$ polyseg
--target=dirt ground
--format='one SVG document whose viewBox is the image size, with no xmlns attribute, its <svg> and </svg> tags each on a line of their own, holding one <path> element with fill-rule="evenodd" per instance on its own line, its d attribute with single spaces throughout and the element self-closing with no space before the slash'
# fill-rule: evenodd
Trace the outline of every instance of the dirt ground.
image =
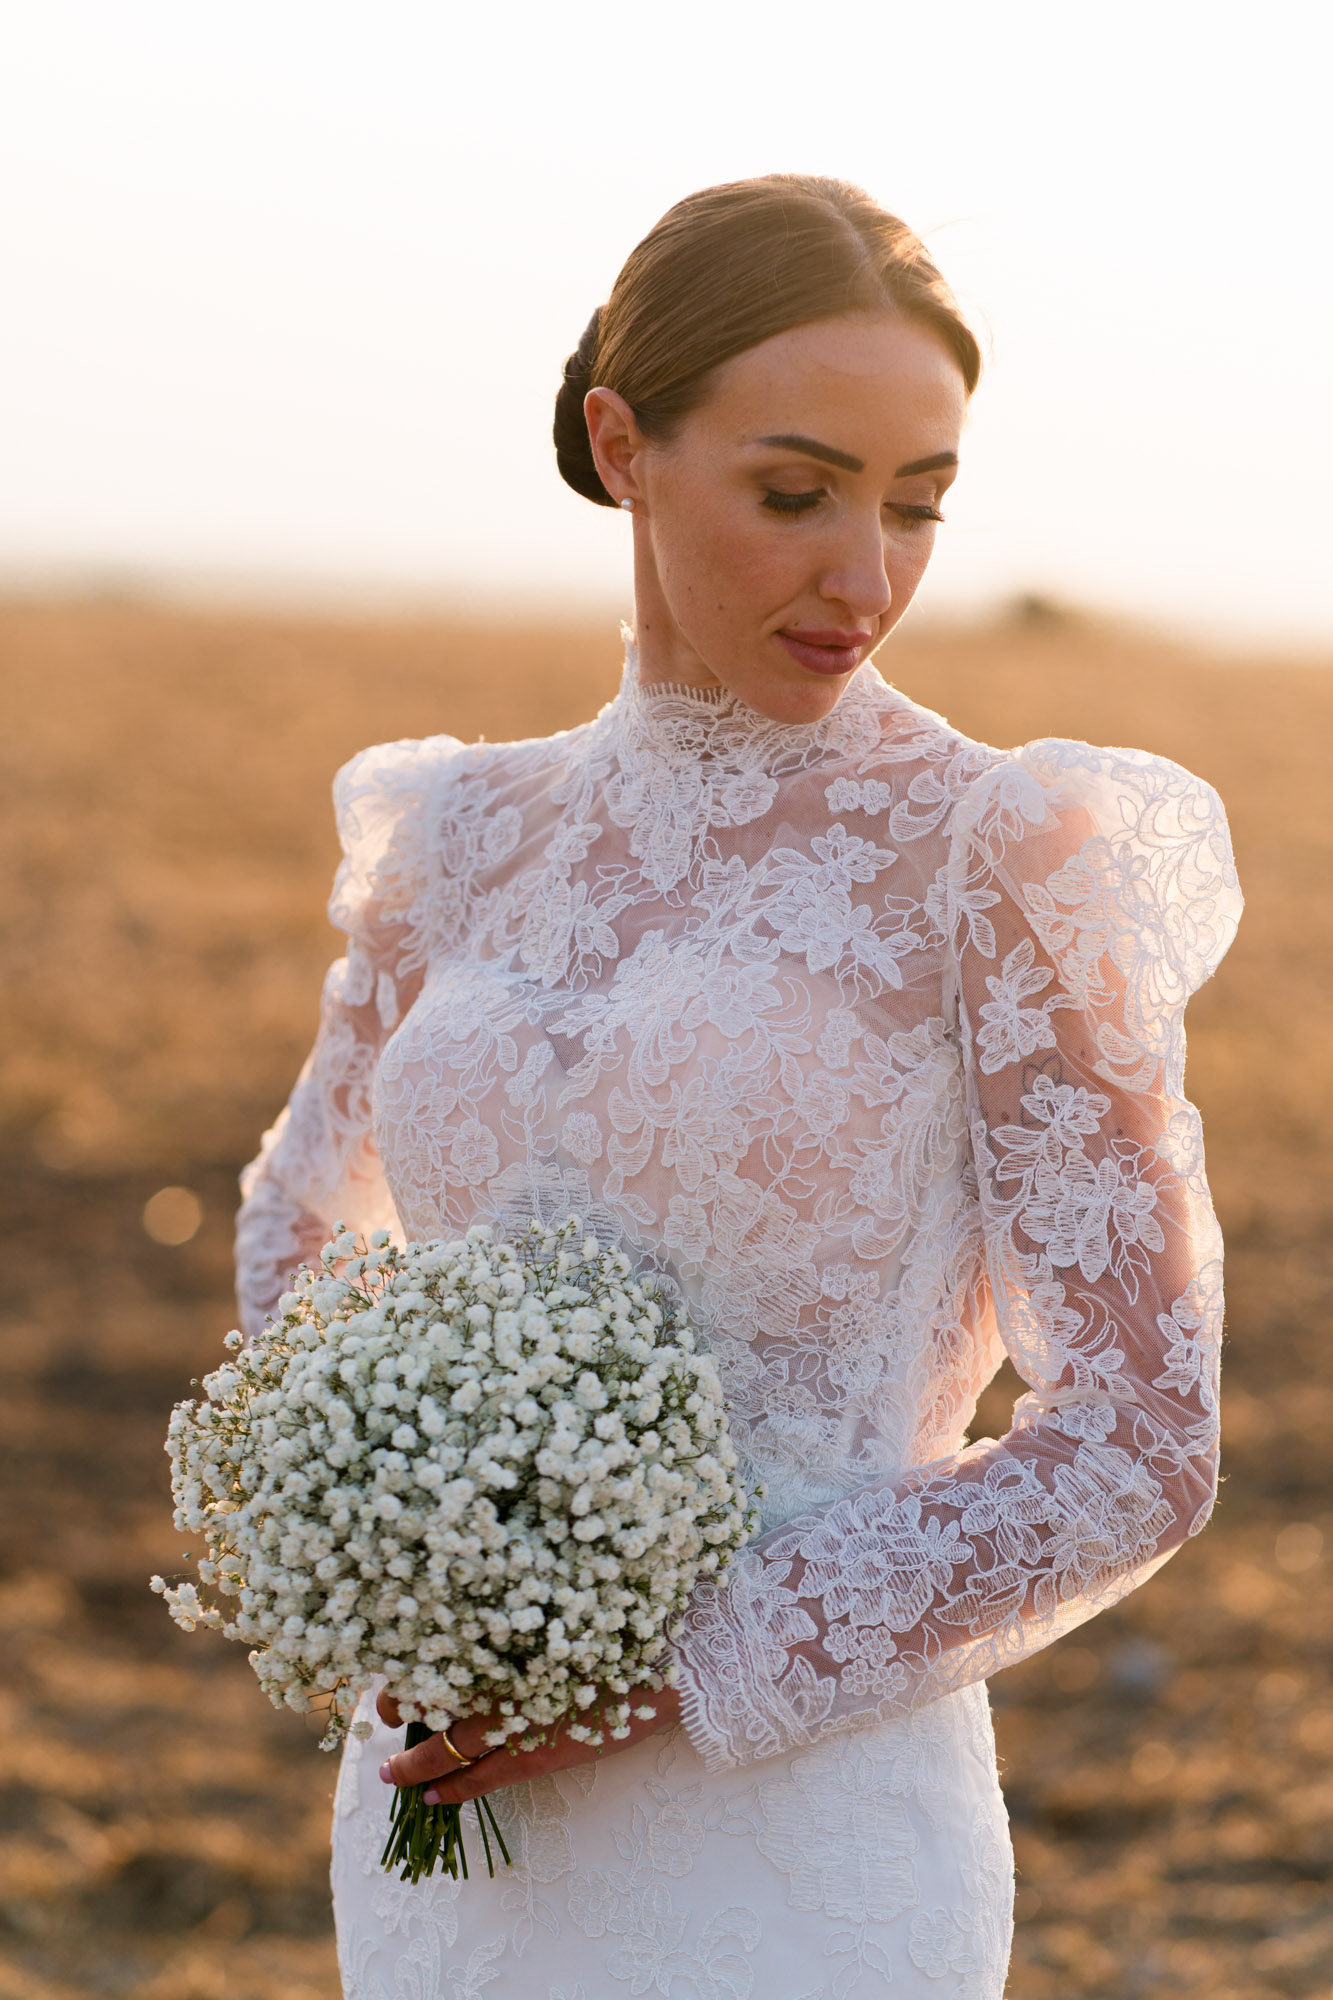
<svg viewBox="0 0 1333 2000">
<path fill-rule="evenodd" d="M 543 733 L 587 716 L 614 689 L 620 657 L 613 622 L 486 635 L 459 622 L 325 621 L 91 602 L 0 605 L 3 982 L 0 986 L 0 1151 L 10 1254 L 0 1305 L 0 2000 L 337 2000 L 325 1871 L 331 1766 L 300 1721 L 267 1708 L 238 1649 L 176 1631 L 145 1585 L 150 1571 L 178 1567 L 161 1441 L 170 1404 L 216 1359 L 230 1319 L 229 1254 L 236 1171 L 283 1100 L 312 1031 L 320 975 L 335 946 L 321 912 L 336 854 L 326 795 L 335 765 L 368 740 L 446 729 L 464 737 Z M 1249 909 L 1236 949 L 1191 1010 L 1191 1091 L 1202 1108 L 1230 1259 L 1224 1490 L 1210 1530 L 1124 1605 L 992 1686 L 1021 1874 L 1011 2000 L 1240 2000 L 1333 1995 L 1333 1519 L 1327 1445 L 1333 1413 L 1329 987 L 1333 673 L 1318 665 L 1222 661 L 1034 606 L 987 630 L 903 634 L 880 663 L 910 693 L 995 743 L 1054 733 L 1140 744 L 1178 758 L 1217 784 L 1229 806 Z M 145 1233 L 144 1203 L 165 1185 L 195 1192 L 203 1226 L 176 1248 Z M 1002 1429 L 1010 1383 L 989 1391 L 976 1430 Z"/>
</svg>

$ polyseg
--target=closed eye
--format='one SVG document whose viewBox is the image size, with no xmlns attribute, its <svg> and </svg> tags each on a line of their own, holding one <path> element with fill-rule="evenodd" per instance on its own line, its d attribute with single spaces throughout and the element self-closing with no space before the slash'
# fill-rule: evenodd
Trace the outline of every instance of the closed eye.
<svg viewBox="0 0 1333 2000">
<path fill-rule="evenodd" d="M 822 487 L 801 493 L 790 493 L 770 489 L 764 492 L 761 504 L 772 512 L 791 518 L 806 514 L 815 507 L 826 497 L 827 489 Z M 907 524 L 926 522 L 941 523 L 945 518 L 937 508 L 927 504 L 887 503 L 887 510 Z"/>
<path fill-rule="evenodd" d="M 766 490 L 761 504 L 775 513 L 792 516 L 804 514 L 819 503 L 826 493 L 825 487 L 806 492 L 793 494 L 774 490 Z"/>
</svg>

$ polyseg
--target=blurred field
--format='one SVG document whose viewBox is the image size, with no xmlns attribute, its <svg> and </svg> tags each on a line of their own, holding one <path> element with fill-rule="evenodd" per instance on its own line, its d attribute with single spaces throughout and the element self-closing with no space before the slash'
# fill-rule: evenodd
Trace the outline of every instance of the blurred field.
<svg viewBox="0 0 1333 2000">
<path fill-rule="evenodd" d="M 585 717 L 615 688 L 620 657 L 613 623 L 488 635 L 456 623 L 327 622 L 92 603 L 2 606 L 0 1132 L 10 1237 L 0 1367 L 0 1647 L 0 2000 L 336 2000 L 324 1862 L 332 1766 L 299 1723 L 267 1709 L 238 1650 L 175 1631 L 144 1579 L 177 1564 L 160 1443 L 170 1402 L 210 1364 L 231 1321 L 228 1260 L 235 1173 L 283 1099 L 311 1035 L 320 977 L 335 944 L 321 914 L 336 853 L 326 795 L 334 767 L 367 740 L 446 729 L 465 737 L 540 734 Z M 1333 1503 L 1326 1470 L 1333 1406 L 1329 1155 L 1333 674 L 1319 667 L 1221 662 L 1035 608 L 1003 627 L 895 639 L 880 663 L 909 692 L 994 743 L 1053 733 L 1140 744 L 1177 758 L 1217 784 L 1230 808 L 1249 909 L 1236 949 L 1191 1011 L 1191 1091 L 1202 1106 L 1230 1257 L 1224 1494 L 1211 1529 L 1126 1605 L 993 1686 L 1021 1874 L 1012 2000 L 1333 1995 Z M 152 1242 L 140 1222 L 145 1201 L 166 1184 L 195 1190 L 204 1224 L 182 1247 Z M 989 1394 L 978 1428 L 1004 1426 L 1004 1383 Z"/>
</svg>

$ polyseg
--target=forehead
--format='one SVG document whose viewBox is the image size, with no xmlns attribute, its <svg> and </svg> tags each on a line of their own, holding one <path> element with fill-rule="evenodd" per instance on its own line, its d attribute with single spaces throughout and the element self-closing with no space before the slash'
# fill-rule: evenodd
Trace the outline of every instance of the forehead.
<svg viewBox="0 0 1333 2000">
<path fill-rule="evenodd" d="M 809 323 L 773 337 L 733 358 L 716 371 L 710 394 L 698 413 L 736 442 L 793 431 L 814 436 L 873 462 L 890 456 L 896 463 L 956 444 L 966 409 L 966 391 L 956 359 L 935 332 L 898 314 L 849 316 Z M 924 438 L 923 450 L 910 449 Z"/>
</svg>

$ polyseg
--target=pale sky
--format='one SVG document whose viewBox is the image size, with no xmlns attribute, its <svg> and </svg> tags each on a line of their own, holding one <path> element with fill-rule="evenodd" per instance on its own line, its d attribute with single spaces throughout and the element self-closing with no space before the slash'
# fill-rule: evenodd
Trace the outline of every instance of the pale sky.
<svg viewBox="0 0 1333 2000">
<path fill-rule="evenodd" d="M 628 597 L 628 523 L 568 493 L 556 474 L 548 429 L 561 363 L 634 242 L 677 197 L 707 183 L 772 170 L 819 171 L 857 180 L 924 233 L 990 351 L 922 606 L 952 616 L 1029 589 L 1235 639 L 1333 644 L 1333 416 L 1326 11 L 1312 4 L 1036 3 L 695 0 L 582 8 L 389 0 L 40 0 L 0 29 L 0 578 L 162 578 L 427 599 L 460 592 L 487 609 Z"/>
</svg>

